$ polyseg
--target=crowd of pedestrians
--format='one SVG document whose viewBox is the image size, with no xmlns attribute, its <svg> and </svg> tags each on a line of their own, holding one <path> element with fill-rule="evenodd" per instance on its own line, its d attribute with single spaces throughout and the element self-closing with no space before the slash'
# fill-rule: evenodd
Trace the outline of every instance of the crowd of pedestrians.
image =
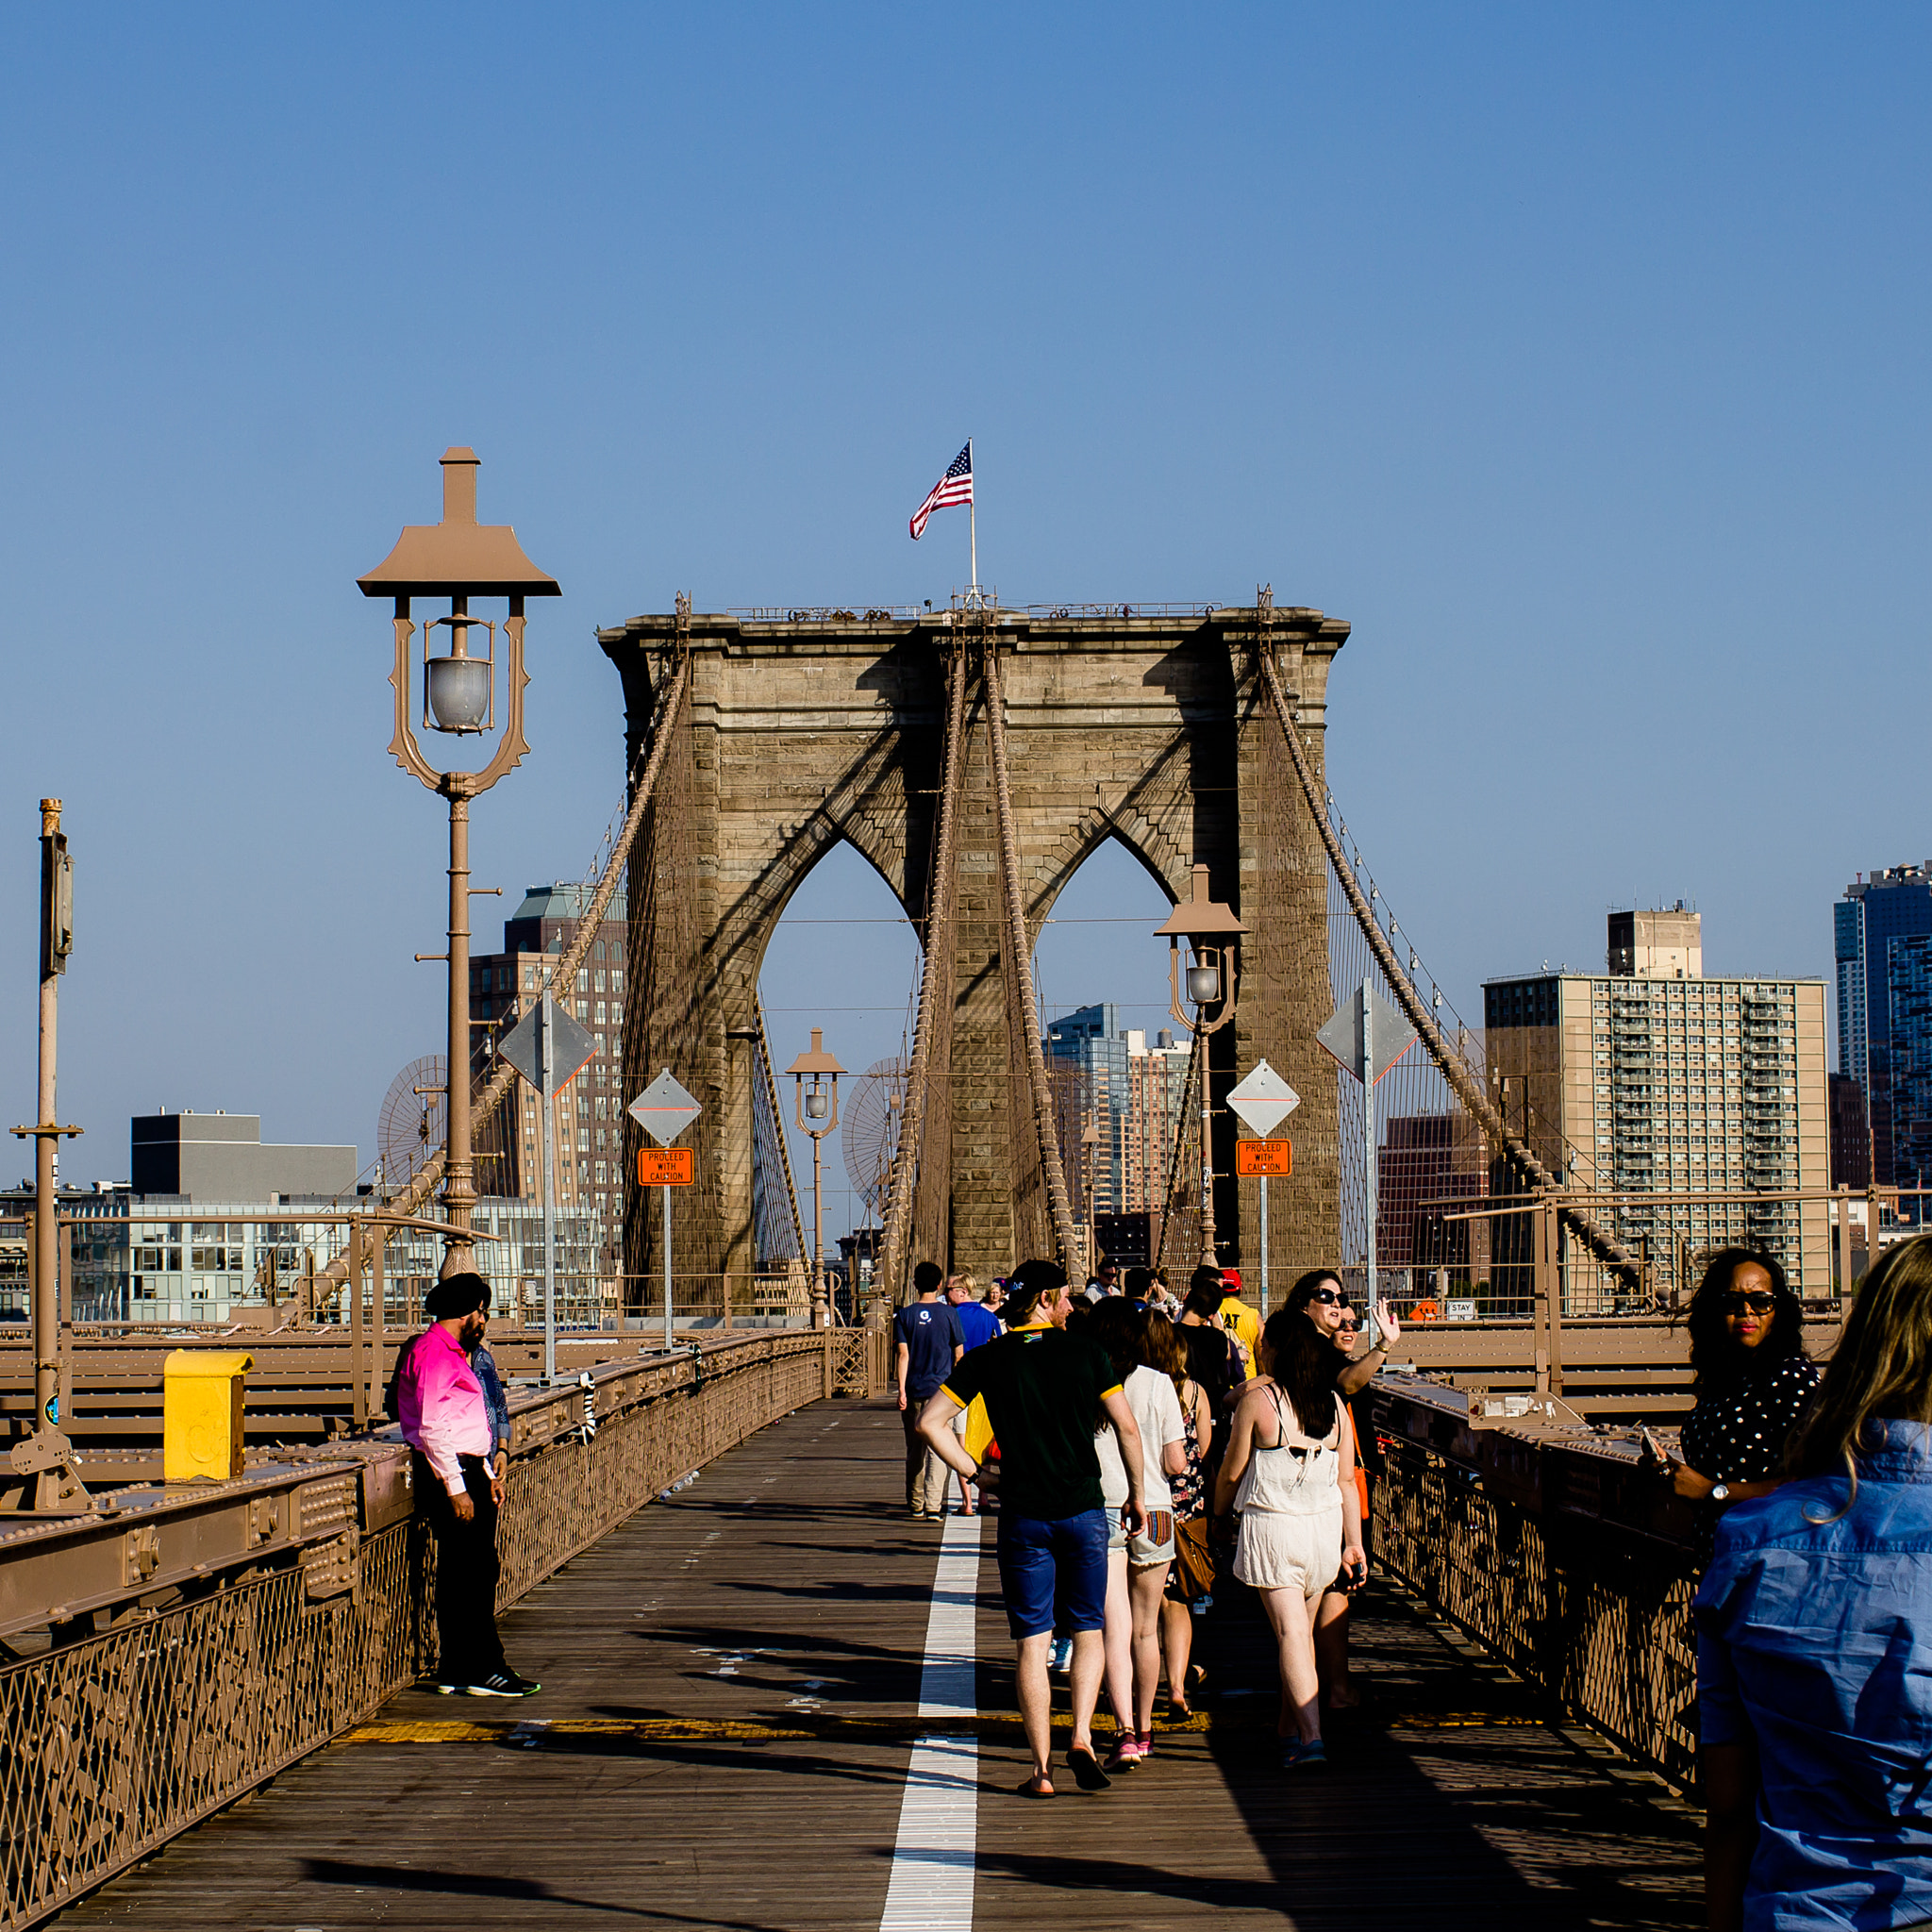
<svg viewBox="0 0 1932 1932">
<path fill-rule="evenodd" d="M 1280 1682 L 1279 1762 L 1291 1774 L 1324 1763 L 1324 1717 L 1359 1701 L 1348 1669 L 1349 1600 L 1367 1579 L 1368 1472 L 1349 1403 L 1387 1360 L 1397 1320 L 1378 1302 L 1366 1348 L 1363 1316 L 1332 1271 L 1306 1274 L 1264 1323 L 1231 1271 L 1198 1268 L 1178 1295 L 1158 1272 L 1104 1270 L 1080 1292 L 1055 1262 L 1033 1259 L 988 1290 L 923 1262 L 895 1324 L 895 1382 L 906 1435 L 906 1507 L 918 1520 L 943 1516 L 955 1483 L 969 1514 L 986 1463 L 998 1467 L 997 1557 L 1031 1767 L 1019 1790 L 1035 1801 L 1056 1796 L 1050 1744 L 1055 1640 L 1063 1644 L 1074 1725 L 1064 1768 L 1089 1791 L 1149 1759 L 1163 1685 L 1168 1724 L 1187 1724 L 1203 1683 L 1203 1614 L 1235 1584 L 1253 1592 L 1274 1636 Z M 1738 1247 L 1713 1257 L 1688 1310 L 1695 1406 L 1674 1450 L 1646 1438 L 1694 1510 L 1701 1790 L 1706 1804 L 1708 1922 L 1719 1932 L 1882 1927 L 1932 1932 L 1932 1234 L 1897 1241 L 1863 1281 L 1823 1377 L 1804 1349 L 1803 1310 L 1775 1257 Z M 414 1454 L 416 1494 L 437 1541 L 438 1690 L 514 1698 L 540 1688 L 508 1666 L 495 1624 L 496 1526 L 511 1435 L 508 1406 L 485 1340 L 491 1290 L 478 1274 L 458 1272 L 431 1291 L 426 1328 L 401 1351 L 388 1403 Z M 1103 1762 L 1092 1728 L 1103 1690 L 1112 1707 L 1115 1741 Z"/>
<path fill-rule="evenodd" d="M 1082 1789 L 1099 1790 L 1153 1756 L 1162 1690 L 1168 1724 L 1187 1724 L 1208 1671 L 1198 1653 L 1208 1612 L 1238 1585 L 1254 1591 L 1274 1635 L 1281 1682 L 1279 1760 L 1291 1773 L 1324 1763 L 1323 1709 L 1357 1701 L 1347 1681 L 1345 1603 L 1366 1579 L 1367 1490 L 1346 1399 L 1386 1360 L 1386 1348 L 1357 1352 L 1360 1324 L 1334 1274 L 1307 1275 L 1264 1326 L 1235 1272 L 1201 1266 L 1179 1296 L 1155 1270 L 1104 1266 L 1079 1290 L 1054 1262 L 1030 1260 L 1013 1274 L 999 1310 L 968 1280 L 915 1274 L 921 1296 L 899 1314 L 900 1399 L 908 1433 L 908 1507 L 918 1517 L 934 1486 L 912 1472 L 935 1464 L 958 1477 L 968 1508 L 985 1459 L 998 1458 L 998 1569 L 1018 1660 L 1019 1695 L 1034 1766 L 1021 1790 L 1035 1799 L 1055 1795 L 1047 1740 L 1053 1672 L 1067 1674 L 1074 1726 L 1066 1766 Z M 1103 1690 L 1114 1715 L 1114 1744 L 1103 1762 L 1093 1747 L 1091 1723 Z M 957 1344 L 929 1310 L 948 1305 L 963 1325 Z M 1395 1323 L 1385 1303 L 1377 1317 L 1392 1338 Z"/>
</svg>

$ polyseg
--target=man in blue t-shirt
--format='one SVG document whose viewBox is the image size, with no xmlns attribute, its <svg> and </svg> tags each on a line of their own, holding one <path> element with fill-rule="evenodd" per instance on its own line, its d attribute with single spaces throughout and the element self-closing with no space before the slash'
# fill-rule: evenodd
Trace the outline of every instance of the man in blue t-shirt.
<svg viewBox="0 0 1932 1932">
<path fill-rule="evenodd" d="M 925 1260 L 915 1267 L 913 1280 L 918 1299 L 899 1311 L 894 1322 L 897 1394 L 906 1441 L 906 1504 L 914 1520 L 938 1520 L 943 1516 L 948 1471 L 918 1435 L 919 1413 L 964 1353 L 964 1340 L 956 1311 L 941 1295 L 945 1276 L 936 1264 Z"/>
<path fill-rule="evenodd" d="M 974 1278 L 969 1274 L 949 1278 L 944 1293 L 959 1323 L 965 1350 L 969 1352 L 996 1338 L 1003 1330 L 998 1317 L 978 1299 Z M 974 1484 L 960 1475 L 961 1513 L 970 1516 L 975 1513 Z M 968 1411 L 961 1409 L 954 1418 L 954 1433 L 963 1439 L 966 1432 Z M 949 1492 L 948 1472 L 940 1471 L 942 1496 Z"/>
</svg>

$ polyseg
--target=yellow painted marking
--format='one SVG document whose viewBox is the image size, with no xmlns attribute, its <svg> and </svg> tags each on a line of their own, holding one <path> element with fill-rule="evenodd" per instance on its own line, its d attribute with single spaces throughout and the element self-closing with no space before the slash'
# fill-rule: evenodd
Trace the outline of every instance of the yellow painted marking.
<svg viewBox="0 0 1932 1932">
<path fill-rule="evenodd" d="M 610 1737 L 642 1741 L 794 1741 L 835 1737 L 907 1740 L 924 1734 L 998 1736 L 1019 1730 L 1018 1713 L 991 1714 L 958 1723 L 907 1716 L 869 1717 L 827 1713 L 808 1721 L 710 1720 L 689 1718 L 507 1718 L 499 1720 L 431 1719 L 375 1720 L 353 1728 L 336 1741 L 347 1745 L 500 1743 L 521 1731 L 518 1741 L 539 1746 L 547 1737 Z M 1380 1720 L 1383 1729 L 1420 1729 L 1535 1727 L 1544 1721 L 1533 1715 L 1475 1713 L 1391 1713 Z M 1168 1734 L 1260 1726 L 1274 1713 L 1257 1706 L 1252 1713 L 1223 1713 L 1217 1723 L 1202 1710 L 1179 1726 L 1157 1722 L 1157 1730 Z M 1112 1731 L 1111 1718 L 1097 1712 L 1092 1724 L 1096 1733 Z M 1056 1729 L 1071 1729 L 1071 1716 L 1057 1711 L 1052 1719 Z"/>
</svg>

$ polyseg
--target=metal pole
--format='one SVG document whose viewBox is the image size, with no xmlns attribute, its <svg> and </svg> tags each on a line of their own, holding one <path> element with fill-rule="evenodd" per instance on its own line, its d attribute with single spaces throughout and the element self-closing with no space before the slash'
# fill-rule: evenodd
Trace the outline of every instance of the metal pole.
<svg viewBox="0 0 1932 1932">
<path fill-rule="evenodd" d="M 668 1184 L 662 1187 L 663 1302 L 663 1338 L 665 1349 L 669 1350 L 674 1344 L 673 1264 L 672 1231 L 672 1189 Z"/>
<path fill-rule="evenodd" d="M 1216 1268 L 1216 1230 L 1214 1210 L 1209 1068 L 1208 1034 L 1204 1031 L 1199 1034 L 1201 1093 L 1202 1183 L 1201 1212 L 1203 1244 L 1202 1264 Z"/>
<path fill-rule="evenodd" d="M 447 1240 L 446 1270 L 457 1273 L 471 1266 L 469 1232 L 475 1197 L 472 1182 L 468 875 L 468 797 L 452 775 L 444 780 L 450 803 L 447 1057 L 448 1137 L 443 1199 L 445 1218 L 465 1232 Z"/>
<path fill-rule="evenodd" d="M 1269 1307 L 1269 1178 L 1264 1174 L 1259 1177 L 1259 1216 L 1260 1303 L 1264 1317 Z"/>
<path fill-rule="evenodd" d="M 58 1312 L 56 1097 L 58 995 L 57 964 L 43 941 L 39 993 L 38 1127 L 35 1142 L 34 1276 L 35 1432 L 51 1433 L 58 1428 Z M 50 906 L 54 895 L 61 800 L 41 800 L 42 907 Z"/>
<path fill-rule="evenodd" d="M 556 1294 L 554 1126 L 554 1053 L 553 1048 L 554 1001 L 547 988 L 541 996 L 538 1042 L 541 1119 L 541 1137 L 544 1291 L 544 1385 L 554 1384 L 556 1374 Z"/>
<path fill-rule="evenodd" d="M 812 1319 L 817 1325 L 829 1325 L 828 1322 L 820 1321 L 820 1313 L 825 1284 L 823 1257 L 822 1191 L 821 1171 L 822 1137 L 814 1133 L 812 1137 L 814 1155 L 814 1219 Z"/>
<path fill-rule="evenodd" d="M 1374 1111 L 1374 1059 L 1373 1039 L 1374 996 L 1366 977 L 1361 987 L 1362 1058 L 1360 1073 L 1364 1108 L 1366 1236 L 1367 1326 L 1372 1342 L 1375 1340 L 1378 1326 L 1374 1313 L 1377 1296 L 1376 1225 L 1378 1182 Z"/>
<path fill-rule="evenodd" d="M 976 598 L 978 583 L 976 558 L 976 489 L 974 497 L 969 498 L 969 524 L 971 553 L 971 572 L 973 588 Z M 969 475 L 973 466 L 972 439 L 969 438 L 968 450 Z"/>
</svg>

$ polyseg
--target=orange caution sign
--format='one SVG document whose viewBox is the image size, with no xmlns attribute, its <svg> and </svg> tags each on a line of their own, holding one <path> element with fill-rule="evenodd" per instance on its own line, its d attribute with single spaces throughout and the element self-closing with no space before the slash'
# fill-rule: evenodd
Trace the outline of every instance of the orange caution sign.
<svg viewBox="0 0 1932 1932">
<path fill-rule="evenodd" d="M 1292 1171 L 1292 1145 L 1289 1139 L 1259 1139 L 1236 1141 L 1236 1171 L 1239 1177 L 1274 1178 L 1291 1177 Z"/>
<path fill-rule="evenodd" d="M 638 1157 L 638 1177 L 640 1185 L 649 1187 L 681 1187 L 693 1185 L 695 1177 L 695 1158 L 693 1149 L 686 1147 L 641 1148 Z"/>
</svg>

